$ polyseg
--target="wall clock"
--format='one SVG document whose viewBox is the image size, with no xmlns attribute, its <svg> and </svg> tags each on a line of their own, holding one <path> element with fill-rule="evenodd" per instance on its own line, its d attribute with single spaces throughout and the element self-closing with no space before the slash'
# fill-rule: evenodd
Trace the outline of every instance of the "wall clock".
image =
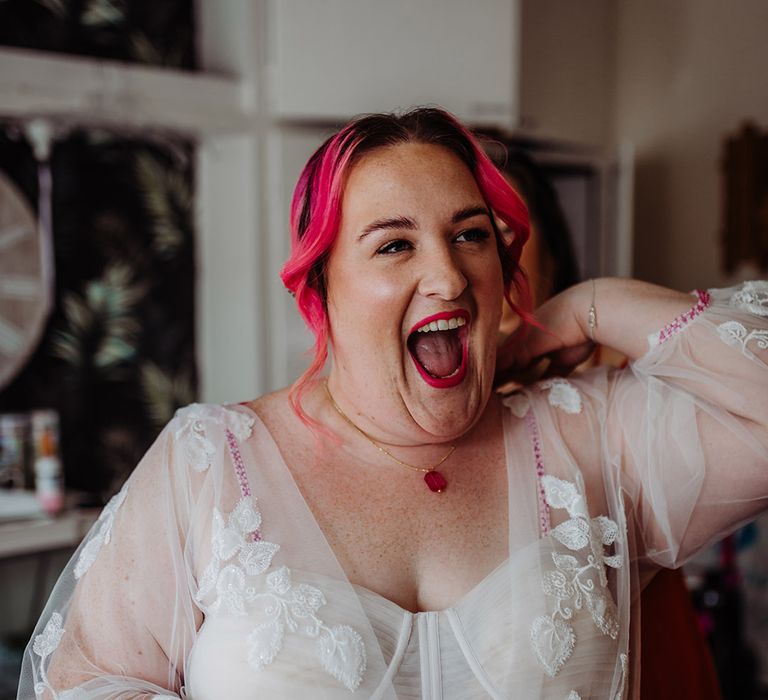
<svg viewBox="0 0 768 700">
<path fill-rule="evenodd" d="M 42 217 L 39 223 L 24 195 L 6 175 L 0 172 L 0 390 L 7 386 L 24 366 L 39 344 L 53 301 L 53 263 L 49 221 L 50 193 L 50 172 L 45 164 L 40 175 L 41 193 L 40 200 Z"/>
</svg>

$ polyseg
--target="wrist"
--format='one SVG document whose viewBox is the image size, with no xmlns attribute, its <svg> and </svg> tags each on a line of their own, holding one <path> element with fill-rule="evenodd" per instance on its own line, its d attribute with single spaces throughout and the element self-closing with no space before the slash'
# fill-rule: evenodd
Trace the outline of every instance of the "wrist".
<svg viewBox="0 0 768 700">
<path fill-rule="evenodd" d="M 574 288 L 575 295 L 574 300 L 574 314 L 575 320 L 584 338 L 589 341 L 595 343 L 600 343 L 601 320 L 601 300 L 605 300 L 606 292 L 606 286 L 610 286 L 610 278 L 591 278 L 578 283 Z"/>
</svg>

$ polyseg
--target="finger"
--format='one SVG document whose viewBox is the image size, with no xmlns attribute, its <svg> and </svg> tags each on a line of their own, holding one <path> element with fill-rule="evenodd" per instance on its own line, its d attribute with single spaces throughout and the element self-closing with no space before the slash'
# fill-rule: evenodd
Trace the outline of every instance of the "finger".
<svg viewBox="0 0 768 700">
<path fill-rule="evenodd" d="M 566 376 L 584 362 L 592 355 L 595 345 L 591 342 L 587 342 L 555 352 L 550 355 L 551 363 L 547 370 L 547 376 Z"/>
<path fill-rule="evenodd" d="M 511 384 L 515 384 L 521 386 L 532 384 L 545 376 L 550 363 L 548 358 L 541 358 L 536 362 L 526 366 L 512 369 L 508 368 L 500 369 L 496 374 L 494 380 L 494 387 L 497 388 Z"/>
</svg>

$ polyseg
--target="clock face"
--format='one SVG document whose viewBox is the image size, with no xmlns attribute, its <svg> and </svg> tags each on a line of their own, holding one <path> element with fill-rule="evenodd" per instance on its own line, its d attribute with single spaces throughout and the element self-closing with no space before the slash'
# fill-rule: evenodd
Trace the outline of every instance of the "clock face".
<svg viewBox="0 0 768 700">
<path fill-rule="evenodd" d="M 0 172 L 0 390 L 7 385 L 22 368 L 39 343 L 51 305 L 52 273 L 45 258 L 48 242 L 43 237 L 49 234 L 39 230 L 37 221 L 25 197 L 7 177 Z"/>
</svg>

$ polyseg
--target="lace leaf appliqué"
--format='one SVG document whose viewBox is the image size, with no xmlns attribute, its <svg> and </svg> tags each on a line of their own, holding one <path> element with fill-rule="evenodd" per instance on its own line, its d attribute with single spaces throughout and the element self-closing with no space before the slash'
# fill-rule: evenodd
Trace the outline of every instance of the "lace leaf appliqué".
<svg viewBox="0 0 768 700">
<path fill-rule="evenodd" d="M 570 414 L 577 414 L 581 412 L 582 408 L 582 400 L 581 395 L 577 388 L 567 380 L 562 378 L 554 378 L 541 382 L 539 386 L 543 390 L 549 390 L 548 397 L 548 401 L 550 405 Z"/>
<path fill-rule="evenodd" d="M 216 508 L 213 513 L 211 561 L 202 575 L 196 599 L 202 604 L 209 594 L 214 593 L 212 602 L 207 607 L 208 614 L 222 613 L 237 616 L 254 615 L 263 619 L 246 637 L 248 663 L 255 670 L 260 670 L 273 662 L 283 648 L 286 633 L 294 633 L 316 640 L 316 655 L 324 670 L 350 690 L 355 690 L 362 680 L 366 665 L 365 647 L 361 636 L 351 627 L 344 625 L 329 627 L 316 614 L 327 602 L 321 590 L 313 586 L 293 583 L 290 569 L 284 566 L 267 574 L 265 590 L 260 591 L 250 578 L 266 573 L 280 545 L 262 540 L 260 535 L 261 515 L 251 498 L 243 497 L 226 519 Z"/>
<path fill-rule="evenodd" d="M 326 626 L 316 614 L 326 603 L 325 597 L 318 588 L 304 584 L 293 585 L 289 568 L 282 567 L 267 576 L 267 592 L 251 595 L 251 602 L 261 604 L 266 616 L 272 619 L 257 626 L 247 638 L 249 664 L 258 669 L 272 662 L 281 649 L 286 630 L 316 639 L 316 653 L 324 670 L 350 690 L 356 689 L 361 681 L 366 664 L 365 648 L 361 637 L 354 629 L 346 625 Z"/>
<path fill-rule="evenodd" d="M 538 617 L 533 621 L 531 629 L 531 640 L 534 652 L 539 663 L 550 677 L 554 677 L 570 657 L 575 647 L 575 634 L 572 627 L 560 619 L 543 615 Z"/>
<path fill-rule="evenodd" d="M 743 283 L 728 301 L 730 306 L 757 316 L 768 317 L 768 281 L 748 281 Z M 720 339 L 728 345 L 740 348 L 743 354 L 748 355 L 748 344 L 753 341 L 759 350 L 768 350 L 768 329 L 749 329 L 739 321 L 731 320 L 718 325 L 717 329 Z"/>
<path fill-rule="evenodd" d="M 58 698 L 57 694 L 48 681 L 45 669 L 45 661 L 57 648 L 65 631 L 63 627 L 63 619 L 60 613 L 54 612 L 46 624 L 42 632 L 35 636 L 32 648 L 34 653 L 40 657 L 39 666 L 39 674 L 41 680 L 36 683 L 34 688 L 36 696 L 42 696 L 45 690 L 48 689 L 53 697 Z"/>
<path fill-rule="evenodd" d="M 262 574 L 268 569 L 274 556 L 279 549 L 279 545 L 262 540 L 259 533 L 261 514 L 255 506 L 254 499 L 243 497 L 226 519 L 217 508 L 213 509 L 211 548 L 211 559 L 200 579 L 196 600 L 201 603 L 214 589 L 217 594 L 207 610 L 212 614 L 223 611 L 231 615 L 243 616 L 247 614 L 245 609 L 246 577 Z M 236 557 L 238 564 L 223 564 Z"/>
<path fill-rule="evenodd" d="M 738 291 L 734 293 L 730 300 L 731 306 L 741 309 L 758 316 L 768 317 L 768 282 L 764 281 L 747 281 L 742 284 Z"/>
<path fill-rule="evenodd" d="M 90 568 L 96 560 L 103 546 L 109 544 L 116 514 L 118 510 L 125 500 L 128 490 L 127 483 L 117 494 L 112 497 L 101 513 L 97 522 L 99 528 L 81 550 L 74 568 L 74 579 L 80 579 Z"/>
<path fill-rule="evenodd" d="M 517 418 L 524 418 L 530 409 L 530 400 L 524 393 L 517 392 L 513 393 L 505 399 L 505 403 Z"/>
<path fill-rule="evenodd" d="M 718 333 L 721 340 L 728 345 L 741 348 L 742 353 L 747 353 L 747 344 L 751 341 L 755 341 L 758 348 L 763 350 L 768 349 L 768 330 L 760 329 L 755 329 L 750 331 L 741 323 L 737 321 L 727 321 L 717 326 Z"/>
<path fill-rule="evenodd" d="M 586 549 L 586 557 L 553 552 L 552 557 L 555 568 L 543 575 L 541 584 L 544 594 L 555 599 L 555 607 L 551 615 L 541 615 L 534 620 L 531 627 L 531 641 L 535 656 L 548 675 L 554 677 L 571 656 L 575 647 L 575 633 L 570 623 L 575 613 L 585 608 L 590 614 L 595 626 L 604 634 L 616 640 L 619 631 L 618 612 L 607 587 L 606 567 L 621 568 L 623 561 L 621 555 L 606 555 L 604 547 L 612 545 L 619 536 L 618 524 L 605 516 L 590 517 L 583 496 L 574 484 L 546 474 L 541 480 L 547 504 L 554 509 L 565 509 L 570 517 L 551 531 L 551 536 L 572 552 L 579 553 Z"/>
<path fill-rule="evenodd" d="M 237 411 L 218 406 L 198 404 L 193 404 L 178 411 L 176 415 L 182 424 L 175 432 L 176 440 L 182 445 L 185 458 L 194 471 L 205 472 L 211 465 L 217 450 L 215 445 L 208 435 L 208 424 L 214 424 L 225 428 L 231 432 L 238 441 L 243 441 L 250 436 L 254 423 L 253 417 Z"/>
<path fill-rule="evenodd" d="M 362 678 L 366 664 L 365 647 L 361 637 L 354 629 L 346 625 L 338 625 L 331 628 L 322 627 L 318 638 L 317 649 L 323 668 L 327 672 L 351 691 L 357 688 Z"/>
</svg>

